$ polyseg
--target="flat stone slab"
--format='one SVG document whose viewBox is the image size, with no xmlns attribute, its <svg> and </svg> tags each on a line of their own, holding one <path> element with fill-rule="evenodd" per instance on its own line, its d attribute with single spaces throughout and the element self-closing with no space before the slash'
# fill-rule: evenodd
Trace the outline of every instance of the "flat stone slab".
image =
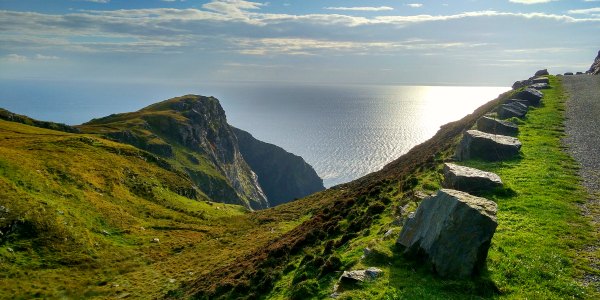
<svg viewBox="0 0 600 300">
<path fill-rule="evenodd" d="M 530 102 L 530 105 L 536 106 L 539 105 L 541 100 L 543 96 L 543 93 L 538 90 L 531 88 L 527 88 L 522 91 L 516 94 L 515 98 L 526 100 Z"/>
<path fill-rule="evenodd" d="M 499 176 L 495 173 L 483 171 L 478 169 L 458 165 L 450 163 L 445 163 L 443 171 L 444 177 L 443 187 L 471 193 L 477 193 L 487 191 L 502 186 L 503 184 Z"/>
<path fill-rule="evenodd" d="M 485 116 L 478 119 L 477 124 L 477 129 L 483 132 L 499 135 L 514 136 L 518 135 L 518 129 L 517 125 L 511 122 L 506 121 L 493 118 L 491 117 Z"/>
<path fill-rule="evenodd" d="M 424 199 L 419 206 L 414 216 L 407 221 L 403 228 L 399 238 L 397 244 L 404 247 L 404 254 L 427 262 L 432 265 L 434 271 L 443 277 L 453 277 L 464 278 L 478 274 L 484 267 L 491 241 L 497 226 L 496 216 L 497 206 L 495 202 L 459 191 L 448 189 L 441 189 L 436 195 Z"/>
<path fill-rule="evenodd" d="M 511 104 L 509 103 L 517 102 L 526 106 L 532 106 L 530 102 L 528 100 L 520 99 L 510 99 L 506 101 L 506 104 Z"/>
<path fill-rule="evenodd" d="M 463 137 L 456 150 L 456 156 L 458 160 L 466 160 L 472 158 L 478 158 L 490 161 L 509 159 L 519 154 L 520 149 L 522 144 L 517 138 L 508 136 L 491 134 L 476 130 L 469 130 L 464 133 Z"/>
</svg>

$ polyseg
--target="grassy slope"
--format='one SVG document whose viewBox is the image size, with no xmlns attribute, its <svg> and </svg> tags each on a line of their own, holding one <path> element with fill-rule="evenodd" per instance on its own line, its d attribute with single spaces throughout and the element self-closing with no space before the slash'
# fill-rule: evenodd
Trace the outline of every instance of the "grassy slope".
<svg viewBox="0 0 600 300">
<path fill-rule="evenodd" d="M 543 299 L 564 299 L 569 298 L 594 299 L 600 295 L 591 288 L 585 288 L 578 283 L 578 279 L 589 264 L 587 258 L 578 256 L 578 252 L 593 241 L 593 232 L 586 219 L 581 216 L 578 204 L 584 202 L 585 196 L 576 173 L 577 167 L 573 159 L 563 152 L 560 139 L 563 135 L 564 94 L 557 78 L 551 78 L 551 84 L 556 88 L 545 91 L 544 106 L 530 110 L 527 118 L 520 126 L 520 139 L 523 144 L 522 157 L 511 161 L 493 163 L 477 161 L 469 161 L 464 164 L 495 172 L 500 175 L 507 188 L 485 196 L 499 203 L 498 220 L 499 226 L 493 240 L 488 259 L 488 270 L 481 277 L 471 280 L 450 280 L 438 278 L 430 273 L 428 267 L 403 259 L 395 248 L 394 239 L 383 239 L 383 233 L 390 229 L 398 231 L 402 228 L 393 223 L 394 215 L 398 214 L 398 206 L 408 205 L 409 210 L 415 210 L 416 204 L 407 193 L 400 191 L 396 183 L 382 184 L 379 195 L 367 199 L 382 198 L 390 199 L 392 204 L 376 218 L 369 228 L 359 231 L 358 236 L 324 256 L 340 258 L 339 270 L 322 276 L 322 268 L 315 258 L 326 253 L 326 243 L 306 248 L 299 254 L 292 257 L 281 278 L 266 298 L 271 299 L 301 298 L 327 298 L 341 270 L 365 268 L 371 266 L 376 266 L 384 270 L 384 276 L 375 282 L 365 284 L 361 287 L 350 287 L 339 299 L 476 299 L 480 298 Z M 418 183 L 415 189 L 430 192 L 439 187 L 441 164 L 434 168 L 416 173 Z M 372 248 L 374 254 L 361 260 L 364 247 Z M 449 152 L 443 155 L 449 159 Z"/>
<path fill-rule="evenodd" d="M 0 120 L 0 230 L 0 298 L 10 299 L 36 296 L 46 298 L 97 296 L 104 298 L 125 295 L 137 298 L 150 298 L 159 297 L 183 281 L 199 276 L 232 261 L 293 227 L 298 221 L 285 216 L 272 215 L 268 221 L 248 213 L 242 207 L 192 200 L 181 196 L 193 186 L 187 177 L 176 171 L 170 171 L 159 166 L 164 164 L 148 153 L 135 148 L 89 135 L 73 134 L 38 128 Z M 160 243 L 152 242 L 157 237 Z"/>
</svg>

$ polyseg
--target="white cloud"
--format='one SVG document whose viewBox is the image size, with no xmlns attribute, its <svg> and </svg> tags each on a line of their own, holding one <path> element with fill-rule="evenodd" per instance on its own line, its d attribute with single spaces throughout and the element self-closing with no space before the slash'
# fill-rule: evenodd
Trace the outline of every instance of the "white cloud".
<svg viewBox="0 0 600 300">
<path fill-rule="evenodd" d="M 571 14 L 585 14 L 592 15 L 590 14 L 600 13 L 600 7 L 596 7 L 596 8 L 583 9 L 573 10 L 569 10 L 568 13 Z"/>
<path fill-rule="evenodd" d="M 86 2 L 101 3 L 108 3 L 111 1 L 109 0 L 80 0 Z"/>
<path fill-rule="evenodd" d="M 60 58 L 56 56 L 51 56 L 39 54 L 36 54 L 35 59 L 40 60 L 57 60 Z"/>
<path fill-rule="evenodd" d="M 419 8 L 423 6 L 423 4 L 419 3 L 409 3 L 411 4 L 406 4 L 406 6 L 414 8 Z"/>
<path fill-rule="evenodd" d="M 554 1 L 559 1 L 557 0 L 509 0 L 509 2 L 523 4 L 529 5 L 534 4 L 546 3 Z"/>
<path fill-rule="evenodd" d="M 324 7 L 324 9 L 328 10 L 349 11 L 390 11 L 394 10 L 394 8 L 387 6 L 380 6 L 378 7 Z"/>
<path fill-rule="evenodd" d="M 3 58 L 4 61 L 15 63 L 21 63 L 29 61 L 27 60 L 29 59 L 25 56 L 16 54 L 9 54 L 4 57 Z"/>
</svg>

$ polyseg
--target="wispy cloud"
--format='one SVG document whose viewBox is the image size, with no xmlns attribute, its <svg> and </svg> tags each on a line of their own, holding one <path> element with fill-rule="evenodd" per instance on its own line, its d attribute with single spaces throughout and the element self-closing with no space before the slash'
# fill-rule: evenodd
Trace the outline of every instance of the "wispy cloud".
<svg viewBox="0 0 600 300">
<path fill-rule="evenodd" d="M 13 63 L 21 63 L 29 61 L 27 60 L 29 59 L 25 56 L 16 54 L 8 54 L 2 58 L 2 60 Z"/>
<path fill-rule="evenodd" d="M 387 6 L 380 6 L 378 7 L 324 7 L 324 9 L 328 10 L 349 11 L 390 11 L 394 10 L 394 8 Z"/>
<path fill-rule="evenodd" d="M 600 13 L 600 7 L 596 7 L 596 8 L 583 9 L 571 10 L 568 11 L 569 14 L 586 14 L 590 15 L 593 14 Z"/>
<path fill-rule="evenodd" d="M 411 4 L 406 4 L 406 6 L 414 8 L 419 8 L 423 6 L 423 4 L 421 3 L 409 3 Z"/>
<path fill-rule="evenodd" d="M 90 2 L 97 3 L 101 3 L 105 4 L 110 2 L 110 0 L 80 0 L 78 1 Z"/>
</svg>

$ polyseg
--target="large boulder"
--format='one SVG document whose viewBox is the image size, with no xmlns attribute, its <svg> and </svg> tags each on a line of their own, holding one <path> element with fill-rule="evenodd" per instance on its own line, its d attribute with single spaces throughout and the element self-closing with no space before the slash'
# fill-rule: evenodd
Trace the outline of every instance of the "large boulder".
<svg viewBox="0 0 600 300">
<path fill-rule="evenodd" d="M 534 76 L 537 77 L 542 76 L 549 75 L 549 73 L 547 69 L 544 69 L 540 70 L 536 71 L 536 72 Z"/>
<path fill-rule="evenodd" d="M 526 87 L 532 84 L 532 81 L 528 79 L 529 80 L 525 80 L 517 81 L 512 85 L 512 89 L 516 90 L 520 88 Z"/>
<path fill-rule="evenodd" d="M 518 129 L 517 125 L 511 122 L 500 120 L 486 116 L 484 116 L 477 120 L 477 129 L 484 132 L 492 134 L 512 136 L 516 136 L 518 133 Z"/>
<path fill-rule="evenodd" d="M 413 217 L 407 220 L 397 241 L 398 246 L 404 247 L 404 254 L 408 256 L 422 259 L 431 264 L 435 272 L 444 277 L 452 277 L 463 278 L 478 274 L 484 267 L 491 241 L 497 225 L 496 216 L 497 204 L 489 200 L 451 189 L 442 189 L 434 196 L 429 197 L 423 200 Z"/>
<path fill-rule="evenodd" d="M 456 156 L 458 160 L 466 160 L 472 158 L 478 158 L 490 161 L 509 159 L 517 155 L 521 147 L 521 143 L 517 138 L 501 135 L 496 135 L 476 130 L 469 130 L 464 133 L 463 137 L 456 150 Z"/>
<path fill-rule="evenodd" d="M 524 105 L 525 106 L 531 106 L 531 104 L 528 100 L 518 99 L 510 99 L 506 101 L 506 104 L 509 104 L 513 102 L 517 102 Z"/>
<path fill-rule="evenodd" d="M 526 88 L 526 89 L 520 92 L 515 95 L 515 98 L 521 99 L 529 101 L 531 105 L 538 106 L 543 96 L 543 93 L 535 89 L 530 88 Z"/>
<path fill-rule="evenodd" d="M 494 188 L 501 187 L 503 184 L 499 176 L 495 173 L 483 171 L 478 169 L 458 165 L 450 163 L 445 163 L 443 171 L 444 177 L 443 187 L 462 191 L 472 193 L 479 193 L 494 189 Z"/>
</svg>

